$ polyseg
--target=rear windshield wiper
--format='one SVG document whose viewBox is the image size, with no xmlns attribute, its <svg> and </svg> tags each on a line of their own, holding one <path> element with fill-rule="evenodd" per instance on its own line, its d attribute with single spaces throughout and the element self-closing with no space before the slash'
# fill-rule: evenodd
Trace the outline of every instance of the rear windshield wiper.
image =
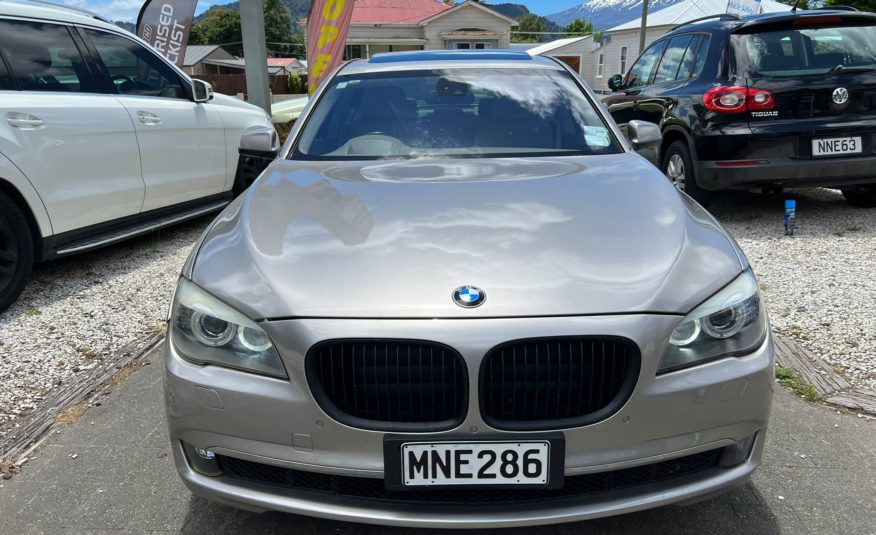
<svg viewBox="0 0 876 535">
<path fill-rule="evenodd" d="M 827 74 L 848 73 L 855 73 L 868 72 L 876 70 L 876 67 L 870 66 L 847 66 L 840 64 L 830 70 Z"/>
</svg>

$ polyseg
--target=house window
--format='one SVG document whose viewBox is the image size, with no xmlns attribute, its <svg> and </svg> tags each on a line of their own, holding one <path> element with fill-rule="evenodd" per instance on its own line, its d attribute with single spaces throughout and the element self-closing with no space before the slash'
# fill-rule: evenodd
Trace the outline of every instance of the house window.
<svg viewBox="0 0 876 535">
<path fill-rule="evenodd" d="M 365 53 L 364 46 L 360 45 L 346 45 L 345 48 L 344 60 L 346 61 L 356 59 L 365 58 Z"/>
<path fill-rule="evenodd" d="M 445 48 L 450 49 L 465 50 L 472 49 L 476 49 L 480 50 L 498 48 L 498 40 L 482 40 L 478 41 L 466 40 L 454 40 L 445 40 Z"/>
<path fill-rule="evenodd" d="M 603 78 L 604 70 L 604 55 L 605 54 L 601 53 L 598 55 L 597 72 L 596 77 L 599 78 Z"/>
<path fill-rule="evenodd" d="M 623 76 L 626 72 L 627 56 L 627 47 L 621 47 L 620 56 L 620 69 L 619 73 Z"/>
</svg>

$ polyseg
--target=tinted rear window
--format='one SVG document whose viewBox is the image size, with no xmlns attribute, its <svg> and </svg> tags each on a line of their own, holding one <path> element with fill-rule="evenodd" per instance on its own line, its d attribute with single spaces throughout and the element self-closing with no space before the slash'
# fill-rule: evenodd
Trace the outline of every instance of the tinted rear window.
<svg viewBox="0 0 876 535">
<path fill-rule="evenodd" d="M 0 20 L 0 53 L 11 71 L 6 77 L 14 77 L 18 89 L 29 91 L 66 92 L 95 92 L 95 88 L 90 75 L 69 31 L 67 26 L 24 21 Z M 0 86 L 10 90 L 10 83 L 3 81 L 4 74 L 0 73 Z"/>
<path fill-rule="evenodd" d="M 825 74 L 845 68 L 865 69 L 876 69 L 876 26 L 836 26 L 838 27 L 792 28 L 732 36 L 736 74 L 750 77 L 790 77 Z"/>
<path fill-rule="evenodd" d="M 620 152 L 619 146 L 592 102 L 566 72 L 541 69 L 463 69 L 368 73 L 336 77 L 324 94 L 304 128 L 294 158 L 299 159 L 375 159 L 432 156 L 461 157 L 564 154 L 603 154 Z"/>
</svg>

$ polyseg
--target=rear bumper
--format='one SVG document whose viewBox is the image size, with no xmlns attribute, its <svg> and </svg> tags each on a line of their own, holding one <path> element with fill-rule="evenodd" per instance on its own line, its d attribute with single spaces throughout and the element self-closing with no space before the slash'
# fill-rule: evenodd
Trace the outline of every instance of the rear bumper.
<svg viewBox="0 0 876 535">
<path fill-rule="evenodd" d="M 758 159 L 758 164 L 733 165 L 741 160 L 701 161 L 697 164 L 697 184 L 707 190 L 746 189 L 754 187 L 770 185 L 779 185 L 787 187 L 837 187 L 876 183 L 876 156 L 819 159 L 803 159 L 781 158 Z"/>
</svg>

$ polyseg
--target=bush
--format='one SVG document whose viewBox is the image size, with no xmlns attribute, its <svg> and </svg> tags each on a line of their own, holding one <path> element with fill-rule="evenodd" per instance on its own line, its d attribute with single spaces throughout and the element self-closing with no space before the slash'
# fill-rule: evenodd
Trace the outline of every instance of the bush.
<svg viewBox="0 0 876 535">
<path fill-rule="evenodd" d="M 300 74 L 296 73 L 290 73 L 288 76 L 288 89 L 291 94 L 302 94 L 307 92 L 304 78 Z"/>
</svg>

